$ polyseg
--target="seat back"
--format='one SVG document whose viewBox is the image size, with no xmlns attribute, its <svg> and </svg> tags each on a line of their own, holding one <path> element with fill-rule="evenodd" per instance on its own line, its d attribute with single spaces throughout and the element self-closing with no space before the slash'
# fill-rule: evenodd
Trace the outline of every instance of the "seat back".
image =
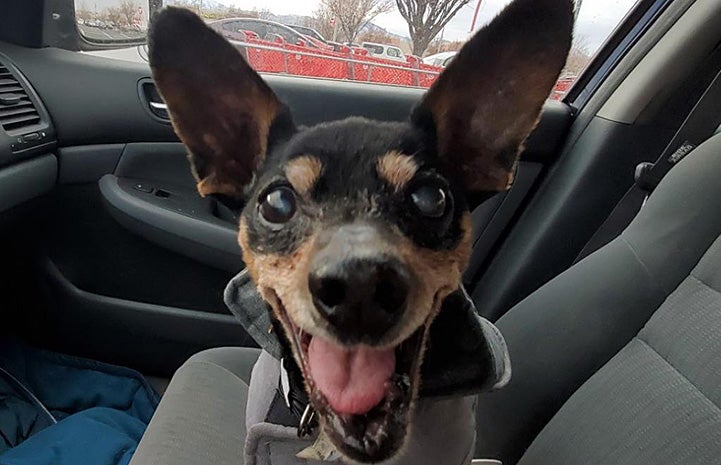
<svg viewBox="0 0 721 465">
<path fill-rule="evenodd" d="M 508 342 L 514 373 L 508 388 L 479 399 L 477 456 L 502 458 L 505 464 L 515 463 L 534 439 L 521 464 L 593 464 L 712 463 L 706 454 L 721 447 L 721 411 L 714 405 L 721 401 L 721 300 L 716 289 L 721 289 L 721 243 L 716 243 L 721 231 L 721 139 L 719 134 L 697 148 L 664 179 L 638 217 L 621 236 L 549 283 L 515 307 L 497 323 Z"/>
<path fill-rule="evenodd" d="M 692 272 L 666 300 L 645 326 L 629 343 L 574 394 L 534 442 L 521 461 L 522 464 L 552 464 L 556 465 L 590 463 L 599 465 L 704 464 L 721 463 L 721 320 L 721 239 L 717 239 Z"/>
</svg>

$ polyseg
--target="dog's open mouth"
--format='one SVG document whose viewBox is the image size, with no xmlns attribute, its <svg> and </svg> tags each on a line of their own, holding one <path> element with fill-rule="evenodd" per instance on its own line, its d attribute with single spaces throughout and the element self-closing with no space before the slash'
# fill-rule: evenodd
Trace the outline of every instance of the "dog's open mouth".
<svg viewBox="0 0 721 465">
<path fill-rule="evenodd" d="M 404 341 L 394 348 L 381 350 L 365 346 L 345 347 L 319 337 L 314 337 L 298 328 L 278 300 L 281 320 L 290 338 L 303 373 L 312 405 L 321 419 L 325 432 L 338 450 L 351 459 L 361 462 L 380 462 L 393 456 L 400 448 L 407 432 L 411 404 L 417 391 L 422 351 L 427 331 L 427 325 L 423 325 Z"/>
</svg>

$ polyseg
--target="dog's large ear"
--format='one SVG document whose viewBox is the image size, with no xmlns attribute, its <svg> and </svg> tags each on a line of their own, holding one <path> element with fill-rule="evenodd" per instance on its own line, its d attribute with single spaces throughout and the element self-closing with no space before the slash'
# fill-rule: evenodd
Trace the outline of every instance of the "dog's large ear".
<svg viewBox="0 0 721 465">
<path fill-rule="evenodd" d="M 189 149 L 191 165 L 198 182 L 198 190 L 201 195 L 219 194 L 238 199 L 242 198 L 244 189 L 252 180 L 255 172 L 274 138 L 286 136 L 295 129 L 288 111 L 258 74 L 250 67 L 235 47 L 211 29 L 197 16 L 188 10 L 168 7 L 155 17 L 149 35 L 150 63 L 157 88 L 167 105 L 175 131 Z"/>
<path fill-rule="evenodd" d="M 522 144 L 535 126 L 545 101 L 549 96 L 566 60 L 571 45 L 573 22 L 573 0 L 516 0 L 467 43 L 437 80 L 412 115 L 412 121 L 421 128 L 434 133 L 439 154 L 470 193 L 504 190 L 510 187 L 515 171 L 515 166 Z"/>
</svg>

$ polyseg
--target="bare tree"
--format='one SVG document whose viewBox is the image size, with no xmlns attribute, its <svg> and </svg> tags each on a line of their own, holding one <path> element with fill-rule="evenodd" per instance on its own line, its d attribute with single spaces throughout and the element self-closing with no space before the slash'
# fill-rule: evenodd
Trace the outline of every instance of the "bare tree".
<svg viewBox="0 0 721 465">
<path fill-rule="evenodd" d="M 313 12 L 313 16 L 305 25 L 316 30 L 325 38 L 329 40 L 335 40 L 334 35 L 334 26 L 333 22 L 334 18 L 333 13 L 322 5 L 321 5 Z"/>
<path fill-rule="evenodd" d="M 358 35 L 358 40 L 361 42 L 370 42 L 386 44 L 391 45 L 400 46 L 401 41 L 384 30 L 378 29 L 379 30 L 375 30 L 363 32 Z"/>
<path fill-rule="evenodd" d="M 135 17 L 138 10 L 139 5 L 135 1 L 131 0 L 125 0 L 120 3 L 118 8 L 121 18 L 120 22 L 125 25 L 132 25 Z"/>
<path fill-rule="evenodd" d="M 363 27 L 379 15 L 390 11 L 393 7 L 393 0 L 321 0 L 321 6 L 319 9 L 323 14 L 330 13 L 332 18 L 337 22 L 338 31 L 346 41 L 353 42 L 360 32 Z"/>
<path fill-rule="evenodd" d="M 266 20 L 272 20 L 274 16 L 273 15 L 270 10 L 266 8 L 262 8 L 258 10 L 254 10 L 257 12 L 258 18 Z"/>
<path fill-rule="evenodd" d="M 396 4 L 401 15 L 407 22 L 411 39 L 413 43 L 413 55 L 422 56 L 430 43 L 436 36 L 459 11 L 463 7 L 468 4 L 470 0 L 395 0 Z"/>
<path fill-rule="evenodd" d="M 430 55 L 443 52 L 455 51 L 459 51 L 466 41 L 462 40 L 454 41 L 442 40 L 439 38 L 435 38 L 430 44 L 426 51 L 426 55 Z"/>
<path fill-rule="evenodd" d="M 574 38 L 563 73 L 565 74 L 577 76 L 586 68 L 592 57 L 591 56 L 589 41 L 588 36 L 581 33 L 574 34 Z"/>
<path fill-rule="evenodd" d="M 76 18 L 80 20 L 87 21 L 91 20 L 93 17 L 93 13 L 89 10 L 85 1 L 81 0 L 82 1 L 77 2 L 75 6 L 75 10 Z"/>
<path fill-rule="evenodd" d="M 106 9 L 102 20 L 108 21 L 114 23 L 118 25 L 124 25 L 125 17 L 123 13 L 120 8 L 116 7 L 111 7 Z"/>
</svg>

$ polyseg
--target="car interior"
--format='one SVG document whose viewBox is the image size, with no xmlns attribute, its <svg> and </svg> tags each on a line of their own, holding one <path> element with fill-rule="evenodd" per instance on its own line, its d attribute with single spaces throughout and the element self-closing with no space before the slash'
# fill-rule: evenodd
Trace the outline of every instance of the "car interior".
<svg viewBox="0 0 721 465">
<path fill-rule="evenodd" d="M 505 389 L 479 395 L 477 402 L 475 459 L 495 459 L 504 464 L 721 464 L 721 181 L 721 0 L 638 0 L 561 102 L 549 100 L 524 150 L 513 187 L 486 200 L 472 212 L 473 250 L 463 282 L 480 315 L 495 323 L 506 340 L 514 374 Z M 244 267 L 237 239 L 238 214 L 216 199 L 199 197 L 184 148 L 173 130 L 146 63 L 121 61 L 78 52 L 84 43 L 77 30 L 72 0 L 5 0 L 0 7 L 0 243 L 4 273 L 0 285 L 0 380 L 42 403 L 61 385 L 59 371 L 40 371 L 41 364 L 25 364 L 22 376 L 12 371 L 8 355 L 19 347 L 130 369 L 143 375 L 134 381 L 157 394 L 126 460 L 133 464 L 242 464 L 248 384 L 258 347 L 222 302 L 226 283 Z M 355 116 L 392 121 L 404 120 L 425 89 L 264 74 L 263 78 L 291 109 L 298 123 L 307 125 Z M 0 448 L 0 463 L 26 463 L 2 455 L 40 435 L 38 423 Z M 39 394 L 20 382 L 32 368 L 51 383 Z M 0 430 L 8 419 L 4 394 L 0 399 Z M 93 461 L 89 456 L 74 463 L 121 463 Z"/>
</svg>

